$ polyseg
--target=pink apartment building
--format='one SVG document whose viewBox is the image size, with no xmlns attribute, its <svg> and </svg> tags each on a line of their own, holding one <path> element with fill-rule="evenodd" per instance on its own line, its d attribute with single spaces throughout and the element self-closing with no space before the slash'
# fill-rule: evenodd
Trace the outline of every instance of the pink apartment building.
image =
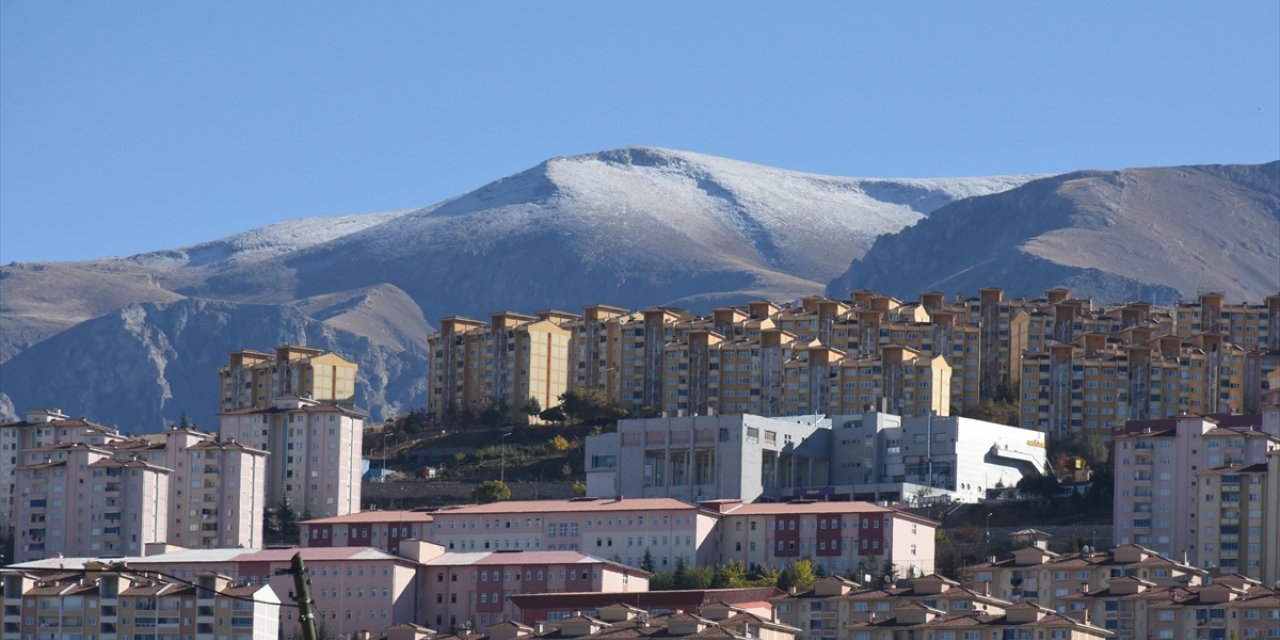
<svg viewBox="0 0 1280 640">
<path fill-rule="evenodd" d="M 1139 544 L 1171 558 L 1186 558 L 1191 564 L 1228 573 L 1238 572 L 1259 579 L 1264 573 L 1262 551 L 1268 537 L 1263 531 L 1268 511 L 1280 510 L 1280 501 L 1262 494 L 1266 481 L 1268 452 L 1280 448 L 1280 432 L 1272 433 L 1263 416 L 1206 416 L 1190 415 L 1171 419 L 1129 422 L 1124 432 L 1115 435 L 1114 537 L 1116 545 Z"/>
<path fill-rule="evenodd" d="M 300 547 L 365 546 L 375 547 L 394 553 L 399 551 L 401 541 L 412 539 L 422 539 L 431 532 L 433 516 L 423 512 L 398 510 L 385 511 L 368 511 L 333 517 L 309 520 L 300 523 Z"/>
<path fill-rule="evenodd" d="M 566 500 L 508 501 L 433 511 L 433 530 L 428 537 L 450 551 L 544 550 L 549 551 L 577 551 L 639 568 L 648 552 L 656 571 L 671 570 L 681 558 L 688 565 L 716 562 L 717 552 L 714 537 L 718 516 L 672 498 L 650 498 L 630 499 L 618 498 L 581 498 Z"/>
<path fill-rule="evenodd" d="M 166 541 L 168 519 L 167 498 L 170 470 L 139 460 L 117 460 L 111 447 L 75 443 L 46 446 L 22 452 L 27 463 L 17 469 L 18 485 L 16 516 L 15 560 L 22 561 L 58 555 L 110 555 L 143 554 L 146 544 Z"/>
<path fill-rule="evenodd" d="M 519 594 L 599 592 L 623 593 L 648 591 L 649 573 L 604 559 L 573 551 L 504 551 L 444 553 L 423 563 L 421 573 L 424 584 L 421 622 L 438 630 L 481 629 L 498 622 L 520 619 L 518 610 L 511 597 Z"/>
<path fill-rule="evenodd" d="M 349 408 L 290 396 L 278 397 L 271 408 L 262 409 L 254 408 L 231 411 L 220 415 L 220 434 L 223 441 L 235 440 L 255 449 L 269 452 L 265 497 L 266 504 L 273 508 L 285 502 L 298 513 L 316 517 L 344 515 L 360 511 L 362 438 L 364 415 Z"/>
<path fill-rule="evenodd" d="M 938 522 L 910 514 L 864 502 L 743 503 L 736 500 L 718 500 L 701 504 L 720 513 L 719 536 L 719 562 L 739 561 L 748 567 L 755 565 L 780 569 L 801 558 L 808 558 L 829 573 L 871 573 L 891 562 L 900 577 L 917 577 L 934 573 L 935 532 Z"/>
<path fill-rule="evenodd" d="M 0 423 L 0 528 L 11 534 L 16 526 L 16 510 L 18 502 L 18 467 L 28 463 L 22 457 L 22 451 L 53 445 L 77 443 L 100 446 L 126 439 L 117 430 L 82 419 L 72 419 L 56 409 L 41 409 L 28 412 L 23 421 Z"/>
</svg>

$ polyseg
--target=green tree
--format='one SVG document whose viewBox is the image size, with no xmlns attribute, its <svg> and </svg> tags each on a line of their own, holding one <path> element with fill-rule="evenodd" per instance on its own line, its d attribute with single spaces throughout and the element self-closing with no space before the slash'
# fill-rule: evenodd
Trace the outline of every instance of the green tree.
<svg viewBox="0 0 1280 640">
<path fill-rule="evenodd" d="M 184 409 L 181 414 L 177 427 L 185 429 L 194 427 L 189 418 L 187 414 Z"/>
<path fill-rule="evenodd" d="M 646 548 L 642 560 L 641 569 L 650 573 L 655 573 L 655 563 L 652 555 L 650 549 Z"/>
<path fill-rule="evenodd" d="M 689 574 L 685 563 L 682 557 L 678 557 L 673 575 L 673 579 L 674 589 L 687 589 L 689 582 Z"/>
<path fill-rule="evenodd" d="M 526 414 L 532 417 L 537 417 L 543 411 L 539 400 L 534 396 L 530 396 L 526 402 L 523 409 Z"/>
<path fill-rule="evenodd" d="M 491 480 L 480 483 L 473 492 L 473 497 L 477 502 L 484 503 L 490 503 L 510 499 L 511 495 L 511 491 L 508 485 L 504 482 L 500 480 Z"/>
<path fill-rule="evenodd" d="M 582 387 L 577 387 L 565 393 L 560 396 L 562 410 L 567 417 L 577 422 L 588 424 L 592 424 L 626 416 L 626 410 L 610 402 L 601 390 Z"/>
<path fill-rule="evenodd" d="M 781 573 L 778 579 L 778 589 L 788 590 L 793 587 L 800 591 L 805 591 L 811 589 L 816 578 L 812 561 L 806 558 L 791 562 Z"/>
<path fill-rule="evenodd" d="M 710 588 L 740 588 L 750 586 L 746 568 L 741 561 L 735 560 L 731 560 L 730 562 L 717 565 L 715 574 Z"/>
<path fill-rule="evenodd" d="M 1037 474 L 1024 476 L 1019 480 L 1017 487 L 1022 493 L 1035 496 L 1043 501 L 1047 501 L 1056 496 L 1060 489 L 1060 485 L 1057 479 L 1050 473 L 1046 474 Z"/>
</svg>

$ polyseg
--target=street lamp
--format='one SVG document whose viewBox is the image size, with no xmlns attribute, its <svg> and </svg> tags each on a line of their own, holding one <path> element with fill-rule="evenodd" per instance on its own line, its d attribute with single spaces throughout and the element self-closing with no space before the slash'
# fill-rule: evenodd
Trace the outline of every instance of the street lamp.
<svg viewBox="0 0 1280 640">
<path fill-rule="evenodd" d="M 400 434 L 390 434 L 384 433 L 382 439 L 382 466 L 383 474 L 378 478 L 378 482 L 385 482 L 387 463 L 387 440 L 394 438 L 398 438 Z"/>
<path fill-rule="evenodd" d="M 505 456 L 506 438 L 512 434 L 512 431 L 501 435 L 501 459 L 500 478 L 500 482 L 505 485 Z"/>
<path fill-rule="evenodd" d="M 991 537 L 990 522 L 993 512 L 989 512 L 986 517 L 986 540 L 988 547 L 991 542 Z"/>
</svg>

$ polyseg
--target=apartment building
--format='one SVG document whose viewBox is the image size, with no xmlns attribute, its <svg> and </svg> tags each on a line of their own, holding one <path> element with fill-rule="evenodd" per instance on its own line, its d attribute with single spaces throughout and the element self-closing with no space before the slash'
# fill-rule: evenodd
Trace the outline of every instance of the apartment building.
<svg viewBox="0 0 1280 640">
<path fill-rule="evenodd" d="M 420 570 L 424 587 L 419 620 L 438 629 L 481 628 L 504 621 L 520 619 L 512 597 L 524 593 L 568 593 L 603 592 L 622 594 L 648 591 L 649 573 L 602 558 L 573 551 L 510 550 L 481 552 L 447 552 L 424 562 Z"/>
<path fill-rule="evenodd" d="M 676 612 L 696 612 L 709 619 L 722 619 L 729 614 L 745 613 L 768 620 L 775 620 L 775 607 L 767 600 L 783 593 L 774 587 L 750 587 L 743 588 L 701 589 L 657 591 L 640 591 L 623 594 L 613 592 L 517 594 L 511 597 L 519 612 L 518 622 L 527 625 L 535 625 L 542 622 L 552 623 L 580 615 L 590 616 L 604 621 L 617 620 L 653 620 L 659 616 Z"/>
<path fill-rule="evenodd" d="M 221 394 L 219 407 L 222 412 L 230 412 L 246 409 L 266 409 L 272 407 L 275 399 L 282 396 L 296 396 L 321 402 L 350 405 L 354 402 L 357 365 L 335 354 L 304 346 L 281 345 L 272 353 L 250 350 L 241 350 L 230 354 L 228 365 L 219 369 Z"/>
<path fill-rule="evenodd" d="M 443 509 L 433 512 L 433 532 L 427 537 L 449 551 L 470 552 L 521 550 L 576 551 L 605 558 L 639 569 L 649 558 L 655 571 L 674 569 L 678 560 L 688 565 L 715 562 L 717 551 L 709 541 L 714 535 L 717 518 L 691 504 L 668 498 L 583 498 L 563 500 L 511 501 Z"/>
<path fill-rule="evenodd" d="M 291 396 L 279 396 L 269 408 L 248 408 L 222 413 L 219 417 L 220 441 L 238 442 L 252 449 L 268 453 L 265 481 L 265 501 L 270 508 L 285 504 L 308 517 L 330 517 L 360 511 L 361 467 L 364 414 L 344 406 Z"/>
<path fill-rule="evenodd" d="M 822 573 L 877 573 L 890 564 L 900 576 L 921 576 L 933 573 L 936 521 L 864 502 L 837 502 L 745 503 L 734 500 L 719 500 L 703 503 L 702 507 L 719 512 L 719 562 L 739 561 L 745 566 L 769 567 L 780 570 L 796 560 L 807 557 Z"/>
<path fill-rule="evenodd" d="M 1223 294 L 1216 292 L 1200 293 L 1196 301 L 1180 303 L 1173 309 L 1176 319 L 1176 331 L 1179 336 L 1190 336 L 1200 333 L 1222 333 L 1226 340 L 1248 350 L 1280 350 L 1280 293 L 1268 296 L 1259 304 L 1240 303 L 1234 304 L 1228 303 Z"/>
<path fill-rule="evenodd" d="M 892 345 L 882 347 L 877 356 L 845 357 L 818 370 L 819 373 L 827 373 L 829 402 L 823 403 L 824 413 L 847 414 L 878 410 L 905 416 L 936 415 L 949 415 L 952 404 L 952 369 L 943 356 L 928 356 L 907 347 Z"/>
<path fill-rule="evenodd" d="M 904 582 L 893 581 L 888 584 L 861 584 L 838 576 L 819 578 L 810 590 L 770 597 L 779 622 L 799 629 L 806 639 L 845 637 L 843 631 L 849 624 L 867 622 L 893 615 L 894 611 L 913 603 L 921 604 L 947 615 L 985 614 L 1002 615 L 1012 603 L 963 586 L 952 579 L 929 573 Z"/>
<path fill-rule="evenodd" d="M 396 553 L 402 540 L 423 539 L 431 533 L 434 517 L 428 513 L 416 511 L 389 510 L 385 511 L 367 511 L 326 518 L 306 520 L 299 523 L 301 547 L 369 546 Z"/>
<path fill-rule="evenodd" d="M 1194 586 L 1200 584 L 1207 575 L 1206 571 L 1184 562 L 1167 557 L 1140 545 L 1126 544 L 1105 552 L 1058 554 L 1036 545 L 1016 549 L 1010 557 L 998 560 L 993 557 L 984 562 L 966 568 L 967 586 L 1007 601 L 1028 601 L 1079 618 L 1083 607 L 1075 597 L 1078 593 L 1105 590 L 1117 579 L 1132 578 L 1160 587 Z"/>
<path fill-rule="evenodd" d="M 132 571 L 92 570 L 82 574 L 61 572 L 57 574 L 41 577 L 18 571 L 0 571 L 4 596 L 3 638 L 182 638 L 190 640 L 273 640 L 280 637 L 280 598 L 270 585 L 238 586 L 221 576 L 211 575 L 200 576 L 192 583 Z"/>
<path fill-rule="evenodd" d="M 169 499 L 170 521 L 169 543 L 189 548 L 209 548 L 232 547 L 257 548 L 262 546 L 262 530 L 265 508 L 267 453 L 232 440 L 222 442 L 206 438 L 176 452 L 184 458 L 176 466 Z"/>
<path fill-rule="evenodd" d="M 1238 572 L 1256 579 L 1273 569 L 1269 567 L 1280 559 L 1264 556 L 1266 513 L 1277 506 L 1275 497 L 1262 494 L 1268 482 L 1268 452 L 1280 448 L 1280 435 L 1268 432 L 1261 415 L 1212 417 L 1192 416 L 1128 423 L 1126 432 L 1116 434 L 1114 518 L 1116 544 L 1137 543 L 1176 558 L 1185 554 L 1192 564 L 1226 573 Z"/>
<path fill-rule="evenodd" d="M 15 524 L 15 560 L 20 562 L 57 555 L 140 554 L 148 543 L 164 542 L 167 538 L 168 513 L 167 500 L 170 469 L 137 460 L 117 460 L 111 447 L 75 443 L 52 445 L 22 452 L 26 463 L 18 468 L 18 485 Z"/>
<path fill-rule="evenodd" d="M 532 397 L 543 409 L 560 403 L 558 399 L 568 388 L 568 370 L 571 330 L 563 326 L 576 322 L 577 316 L 563 312 L 547 311 L 534 316 L 505 311 L 493 314 L 489 323 L 457 317 L 442 319 L 441 331 L 428 338 L 431 358 L 429 365 L 429 405 L 438 419 L 467 412 L 475 414 L 492 407 L 505 407 L 510 421 L 521 424 L 540 421 L 524 410 Z"/>
<path fill-rule="evenodd" d="M 714 498 L 733 498 L 751 502 L 763 496 L 779 497 L 801 488 L 827 485 L 830 430 L 825 419 L 813 416 L 774 419 L 738 414 L 654 418 L 619 421 L 616 432 L 589 436 L 585 440 L 587 494 L 601 496 L 620 495 L 675 498 L 692 502 Z"/>
<path fill-rule="evenodd" d="M 1211 584 L 1163 586 L 1132 576 L 1115 577 L 1105 588 L 1080 590 L 1065 599 L 1075 618 L 1087 618 L 1111 632 L 1119 640 L 1138 640 L 1150 638 L 1255 638 L 1280 637 L 1280 593 L 1244 576 L 1228 575 L 1214 579 Z"/>
<path fill-rule="evenodd" d="M 22 458 L 22 452 L 56 444 L 81 444 L 99 446 L 121 441 L 126 438 L 115 429 L 86 420 L 70 418 L 57 409 L 39 409 L 27 412 L 23 421 L 0 423 L 0 528 L 5 533 L 12 535 L 18 521 L 16 511 L 19 499 L 18 482 L 18 468 L 28 463 Z"/>
<path fill-rule="evenodd" d="M 1083 336 L 1074 344 L 1053 344 L 1046 353 L 1025 353 L 1022 363 L 1023 377 L 1020 389 L 1022 425 L 1058 434 L 1085 431 L 1108 437 L 1111 431 L 1129 420 L 1143 420 L 1189 413 L 1239 413 L 1244 407 L 1245 352 L 1232 344 L 1222 342 L 1220 336 L 1203 334 L 1187 340 L 1173 336 L 1153 336 L 1149 331 L 1129 329 L 1117 338 L 1095 333 Z"/>
<path fill-rule="evenodd" d="M 616 603 L 600 608 L 590 615 L 578 612 L 568 616 L 539 620 L 534 628 L 511 620 L 483 628 L 483 635 L 470 636 L 477 640 L 534 640 L 538 638 L 653 638 L 673 639 L 688 638 L 755 638 L 759 640 L 794 640 L 799 630 L 776 622 L 761 613 L 721 603 L 712 603 L 693 609 L 674 609 L 655 614 L 630 605 Z M 571 596 L 570 602 L 576 603 L 580 598 Z"/>
</svg>

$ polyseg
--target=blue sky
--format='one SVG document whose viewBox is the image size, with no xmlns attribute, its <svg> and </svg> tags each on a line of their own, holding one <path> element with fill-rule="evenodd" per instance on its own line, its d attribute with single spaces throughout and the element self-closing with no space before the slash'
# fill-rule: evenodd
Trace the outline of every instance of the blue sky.
<svg viewBox="0 0 1280 640">
<path fill-rule="evenodd" d="M 1230 2 L 455 2 L 297 3 L 40 2 L 0 0 L 0 262 L 80 259 L 179 247 L 291 218 L 426 206 L 555 157 L 638 144 L 664 146 L 809 172 L 864 177 L 934 177 L 1198 163 L 1263 162 L 1280 158 L 1280 3 L 1269 0 Z"/>
</svg>

